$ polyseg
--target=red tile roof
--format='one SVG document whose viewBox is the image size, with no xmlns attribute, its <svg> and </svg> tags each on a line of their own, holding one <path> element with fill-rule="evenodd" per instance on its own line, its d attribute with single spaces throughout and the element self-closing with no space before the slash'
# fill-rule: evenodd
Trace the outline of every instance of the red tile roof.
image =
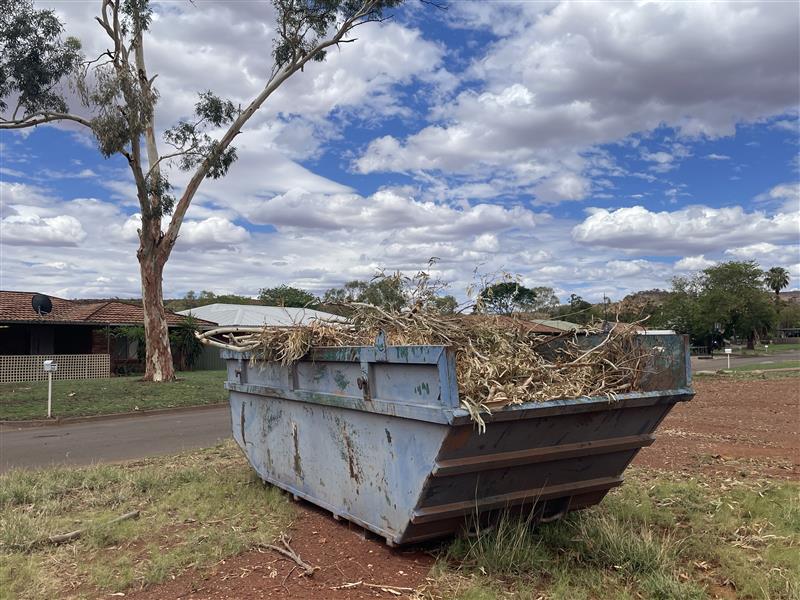
<svg viewBox="0 0 800 600">
<path fill-rule="evenodd" d="M 34 311 L 31 302 L 35 292 L 0 291 L 0 323 L 42 323 L 46 322 L 57 323 L 106 325 L 143 325 L 143 308 L 139 305 L 114 300 L 82 302 L 50 296 L 53 308 L 51 313 L 41 316 Z M 167 322 L 169 326 L 180 325 L 186 317 L 166 310 Z M 200 325 L 214 325 L 209 322 L 197 319 Z"/>
</svg>

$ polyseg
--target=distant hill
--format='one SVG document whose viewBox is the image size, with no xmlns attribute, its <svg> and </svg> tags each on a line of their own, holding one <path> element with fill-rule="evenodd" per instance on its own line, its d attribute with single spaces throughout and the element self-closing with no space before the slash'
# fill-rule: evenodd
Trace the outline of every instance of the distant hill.
<svg viewBox="0 0 800 600">
<path fill-rule="evenodd" d="M 800 290 L 794 290 L 790 291 L 779 292 L 780 299 L 786 302 L 791 303 L 800 304 Z"/>
</svg>

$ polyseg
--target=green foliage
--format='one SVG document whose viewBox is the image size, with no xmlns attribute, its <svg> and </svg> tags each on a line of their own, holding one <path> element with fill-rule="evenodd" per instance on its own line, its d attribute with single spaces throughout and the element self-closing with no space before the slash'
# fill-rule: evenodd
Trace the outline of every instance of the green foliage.
<svg viewBox="0 0 800 600">
<path fill-rule="evenodd" d="M 458 306 L 458 303 L 454 296 L 450 295 L 445 295 L 439 296 L 433 298 L 430 303 L 430 307 L 434 310 L 442 314 L 454 314 Z"/>
<path fill-rule="evenodd" d="M 184 318 L 179 326 L 171 329 L 169 335 L 172 355 L 176 363 L 177 368 L 182 371 L 191 370 L 199 358 L 203 350 L 203 346 L 194 334 L 198 331 L 197 324 L 197 320 L 190 315 Z"/>
<path fill-rule="evenodd" d="M 228 100 L 224 100 L 209 91 L 199 93 L 199 99 L 195 106 L 196 120 L 183 120 L 165 132 L 164 137 L 166 143 L 174 148 L 175 152 L 179 153 L 178 166 L 187 172 L 206 160 L 210 165 L 206 177 L 216 179 L 223 177 L 237 158 L 237 150 L 233 145 L 222 149 L 218 140 L 213 139 L 205 130 L 209 127 L 219 127 L 231 124 L 241 114 L 241 109 Z"/>
<path fill-rule="evenodd" d="M 0 110 L 7 110 L 6 100 L 10 94 L 18 94 L 18 105 L 14 111 L 14 116 L 22 109 L 22 117 L 44 111 L 67 112 L 66 101 L 56 88 L 60 81 L 74 73 L 82 59 L 80 42 L 72 37 L 62 40 L 63 26 L 52 10 L 36 10 L 30 0 L 0 0 Z"/>
<path fill-rule="evenodd" d="M 537 292 L 514 281 L 506 281 L 489 285 L 479 293 L 479 302 L 483 311 L 490 313 L 507 315 L 517 312 L 526 312 L 535 310 L 538 299 Z M 552 297 L 552 289 L 550 294 Z"/>
<path fill-rule="evenodd" d="M 432 257 L 428 263 L 428 270 L 421 270 L 410 276 L 398 271 L 390 274 L 380 271 L 370 282 L 355 280 L 345 283 L 342 288 L 327 289 L 323 297 L 323 304 L 338 305 L 354 302 L 369 304 L 391 311 L 427 309 L 437 311 L 444 314 L 452 314 L 458 307 L 455 297 L 443 293 L 448 285 L 430 274 L 430 270 L 439 260 Z"/>
<path fill-rule="evenodd" d="M 195 112 L 197 116 L 215 126 L 216 127 L 231 123 L 238 115 L 240 111 L 231 101 L 222 99 L 215 95 L 210 90 L 208 91 L 199 93 L 199 99 L 195 106 Z"/>
<path fill-rule="evenodd" d="M 278 19 L 277 35 L 274 43 L 273 54 L 277 68 L 281 68 L 299 61 L 313 52 L 315 47 L 324 39 L 338 19 L 344 20 L 356 17 L 358 22 L 376 21 L 381 19 L 384 9 L 400 5 L 403 0 L 377 0 L 368 12 L 359 14 L 365 3 L 361 0 L 273 0 Z M 311 56 L 311 60 L 318 62 L 325 59 L 327 53 L 323 50 L 318 50 Z"/>
<path fill-rule="evenodd" d="M 300 307 L 313 307 L 319 304 L 319 299 L 312 294 L 306 291 L 295 287 L 284 285 L 270 288 L 262 288 L 259 292 L 259 299 L 262 304 L 269 306 Z"/>
<path fill-rule="evenodd" d="M 407 305 L 407 298 L 404 290 L 402 276 L 389 276 L 387 277 L 378 277 L 369 282 L 357 280 L 349 281 L 341 288 L 328 289 L 323 296 L 323 303 L 338 303 L 359 302 L 369 304 L 397 312 Z"/>
<path fill-rule="evenodd" d="M 773 267 L 765 272 L 764 277 L 765 284 L 769 289 L 773 290 L 778 298 L 780 291 L 788 286 L 790 279 L 789 272 L 785 269 L 781 267 Z"/>
<path fill-rule="evenodd" d="M 800 304 L 796 303 L 785 303 L 778 308 L 779 313 L 778 320 L 778 326 L 781 328 L 795 328 L 800 327 Z"/>
<path fill-rule="evenodd" d="M 223 294 L 217 295 L 212 291 L 204 290 L 198 293 L 190 289 L 182 299 L 176 299 L 165 301 L 165 307 L 169 310 L 175 312 L 216 303 L 237 304 L 247 304 L 256 305 L 261 303 L 258 299 L 232 294 Z"/>
<path fill-rule="evenodd" d="M 566 304 L 555 307 L 550 311 L 550 315 L 554 318 L 562 318 L 570 322 L 581 324 L 586 324 L 591 321 L 592 316 L 590 312 L 593 306 L 591 303 L 585 300 L 579 295 L 572 293 L 569 298 Z"/>
<path fill-rule="evenodd" d="M 119 338 L 124 338 L 130 341 L 135 341 L 137 345 L 137 358 L 140 362 L 144 362 L 146 358 L 146 340 L 145 331 L 143 326 L 122 326 L 113 328 L 110 331 L 112 337 Z"/>
<path fill-rule="evenodd" d="M 673 290 L 663 307 L 663 319 L 665 324 L 679 332 L 690 334 L 695 341 L 707 344 L 717 337 L 743 336 L 747 338 L 749 348 L 753 343 L 756 335 L 764 334 L 772 328 L 777 321 L 777 313 L 763 285 L 763 273 L 754 261 L 737 262 L 731 261 L 709 267 L 693 278 L 676 278 L 673 282 Z"/>
<path fill-rule="evenodd" d="M 169 338 L 173 359 L 178 370 L 190 370 L 194 365 L 202 352 L 202 345 L 193 334 L 197 331 L 197 320 L 191 316 L 186 316 L 179 326 L 170 328 L 169 333 Z M 142 363 L 146 357 L 146 339 L 144 326 L 125 326 L 113 328 L 112 337 L 123 337 L 129 340 L 137 342 L 137 358 Z"/>
</svg>

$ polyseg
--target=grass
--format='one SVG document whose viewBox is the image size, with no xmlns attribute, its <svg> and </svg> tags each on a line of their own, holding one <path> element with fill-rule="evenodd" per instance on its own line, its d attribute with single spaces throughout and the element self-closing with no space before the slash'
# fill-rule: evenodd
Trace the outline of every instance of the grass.
<svg viewBox="0 0 800 600">
<path fill-rule="evenodd" d="M 789 360 L 764 364 L 755 364 L 736 367 L 730 369 L 731 371 L 742 372 L 754 371 L 771 370 L 777 369 L 800 368 L 800 360 Z"/>
<path fill-rule="evenodd" d="M 69 417 L 130 412 L 154 409 L 201 405 L 226 402 L 228 393 L 223 387 L 225 371 L 194 371 L 178 373 L 179 380 L 171 383 L 154 383 L 141 381 L 139 376 L 116 377 L 105 379 L 73 380 L 54 380 L 53 385 L 53 417 Z M 46 418 L 47 402 L 47 382 L 33 382 L 0 384 L 0 420 L 25 420 Z"/>
<path fill-rule="evenodd" d="M 766 350 L 763 344 L 759 344 L 752 350 L 747 349 L 746 347 L 742 347 L 735 352 L 745 355 L 769 355 L 778 354 L 790 351 L 800 350 L 800 343 L 790 343 L 788 344 L 768 344 Z"/>
<path fill-rule="evenodd" d="M 0 477 L 0 598 L 38 599 L 43 598 L 76 598 L 106 596 L 157 583 L 192 567 L 203 568 L 258 544 L 271 542 L 292 515 L 290 505 L 276 489 L 262 485 L 232 442 L 211 449 L 115 466 L 109 465 L 78 469 L 55 468 L 38 471 L 13 471 Z M 78 541 L 60 546 L 32 545 L 33 540 L 86 527 L 86 534 Z M 108 520 L 137 508 L 141 518 L 107 526 Z"/>
<path fill-rule="evenodd" d="M 610 495 L 599 507 L 570 515 L 564 521 L 532 527 L 524 518 L 502 515 L 494 527 L 471 537 L 462 537 L 452 542 L 442 555 L 433 574 L 434 583 L 425 590 L 424 596 L 465 600 L 497 600 L 501 598 L 544 599 L 647 598 L 657 600 L 698 600 L 717 597 L 775 600 L 800 598 L 800 486 L 791 482 L 688 479 L 678 475 L 633 470 L 624 486 Z"/>
</svg>

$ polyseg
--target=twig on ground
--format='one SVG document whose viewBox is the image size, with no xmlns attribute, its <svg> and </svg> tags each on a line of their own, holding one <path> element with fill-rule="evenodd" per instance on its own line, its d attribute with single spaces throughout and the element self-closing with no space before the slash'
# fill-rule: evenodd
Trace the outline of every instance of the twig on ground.
<svg viewBox="0 0 800 600">
<path fill-rule="evenodd" d="M 283 547 L 272 544 L 259 544 L 259 547 L 272 550 L 292 560 L 300 567 L 304 570 L 302 575 L 310 577 L 315 571 L 320 568 L 307 563 L 293 550 L 289 544 L 291 539 L 282 533 L 279 539 Z"/>
<path fill-rule="evenodd" d="M 415 588 L 397 586 L 391 585 L 370 583 L 362 581 L 358 581 L 354 582 L 349 582 L 330 588 L 335 590 L 350 589 L 361 586 L 380 590 L 398 596 L 402 595 L 404 593 L 414 592 Z"/>
<path fill-rule="evenodd" d="M 50 544 L 55 545 L 65 543 L 79 539 L 85 532 L 85 528 L 62 534 L 52 535 L 35 541 L 30 544 L 30 549 L 41 545 Z M 115 518 L 105 524 L 107 526 L 113 525 L 126 520 L 138 518 L 140 514 L 140 510 L 135 510 Z"/>
</svg>

